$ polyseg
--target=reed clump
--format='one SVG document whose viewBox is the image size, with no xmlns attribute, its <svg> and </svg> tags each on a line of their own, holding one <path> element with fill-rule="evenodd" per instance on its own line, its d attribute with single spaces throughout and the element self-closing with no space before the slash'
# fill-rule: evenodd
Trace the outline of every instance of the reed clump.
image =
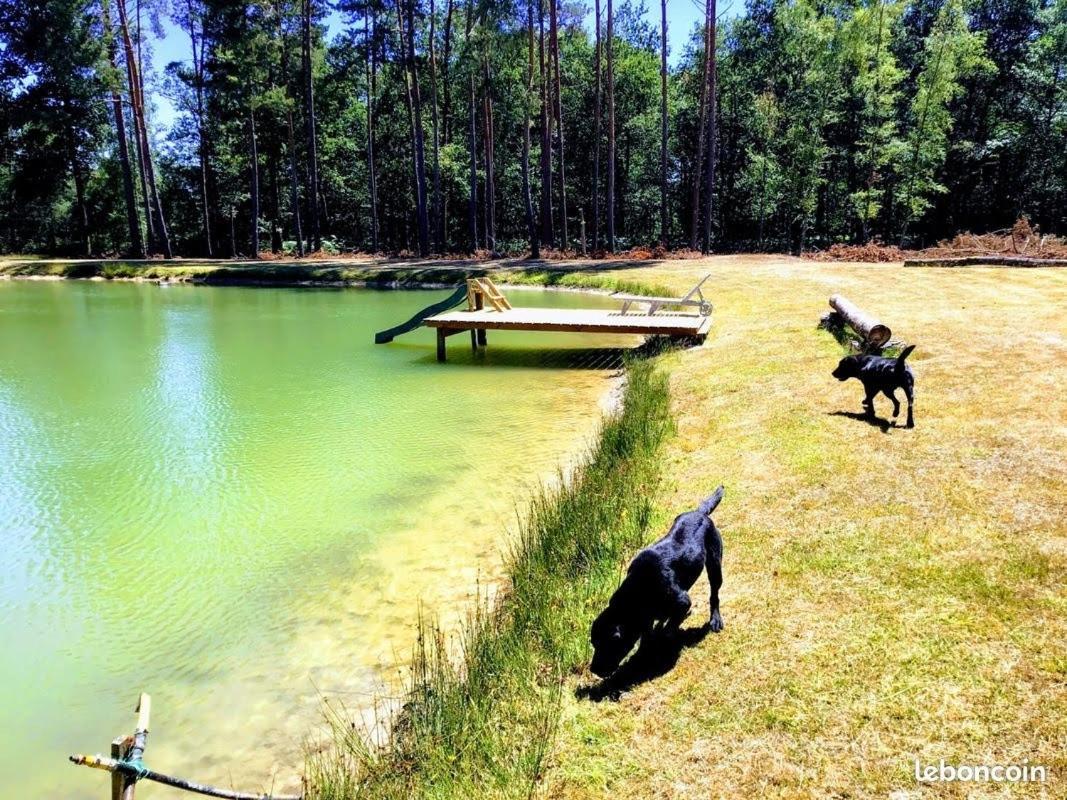
<svg viewBox="0 0 1067 800">
<path fill-rule="evenodd" d="M 604 422 L 594 447 L 567 480 L 537 493 L 507 554 L 505 590 L 475 605 L 459 635 L 458 648 L 449 648 L 440 629 L 424 623 L 415 649 L 409 686 L 385 744 L 372 744 L 364 731 L 336 714 L 333 745 L 309 758 L 307 798 L 321 800 L 359 797 L 388 798 L 508 798 L 529 796 L 540 779 L 558 729 L 563 682 L 589 657 L 588 625 L 616 584 L 625 555 L 643 541 L 652 511 L 651 498 L 659 478 L 658 451 L 672 429 L 667 378 L 647 359 L 629 362 L 622 412 Z"/>
</svg>

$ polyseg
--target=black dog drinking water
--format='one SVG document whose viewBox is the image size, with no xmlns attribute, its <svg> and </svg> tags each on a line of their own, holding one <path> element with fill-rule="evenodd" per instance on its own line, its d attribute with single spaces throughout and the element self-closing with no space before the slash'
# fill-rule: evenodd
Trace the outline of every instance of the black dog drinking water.
<svg viewBox="0 0 1067 800">
<path fill-rule="evenodd" d="M 915 345 L 909 345 L 895 358 L 866 355 L 861 356 L 855 355 L 842 358 L 832 376 L 843 382 L 850 378 L 857 378 L 863 383 L 865 394 L 863 403 L 867 417 L 874 417 L 874 398 L 880 392 L 891 400 L 894 407 L 893 416 L 898 417 L 901 405 L 895 396 L 895 389 L 902 388 L 908 404 L 906 428 L 914 428 L 913 407 L 914 376 L 911 369 L 905 363 L 906 358 L 914 349 Z"/>
<path fill-rule="evenodd" d="M 630 564 L 625 578 L 612 597 L 607 608 L 594 621 L 591 632 L 594 654 L 590 668 L 594 674 L 605 678 L 615 672 L 639 639 L 652 633 L 658 622 L 664 634 L 673 635 L 690 611 L 691 601 L 687 590 L 693 585 L 702 570 L 706 568 L 710 586 L 711 607 L 709 627 L 714 633 L 723 629 L 718 594 L 722 581 L 722 562 L 723 546 L 721 536 L 710 516 L 724 496 L 724 487 L 720 487 L 695 510 L 677 516 L 667 535 L 637 555 Z"/>
</svg>

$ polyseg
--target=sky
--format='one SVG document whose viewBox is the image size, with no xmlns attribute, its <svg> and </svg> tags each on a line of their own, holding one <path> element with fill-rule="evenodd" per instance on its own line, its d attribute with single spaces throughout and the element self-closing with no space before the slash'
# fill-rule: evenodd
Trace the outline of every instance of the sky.
<svg viewBox="0 0 1067 800">
<path fill-rule="evenodd" d="M 674 64 L 681 55 L 682 49 L 681 44 L 687 40 L 695 25 L 704 18 L 704 0 L 667 0 L 669 51 L 669 62 Z M 162 20 L 164 37 L 154 41 L 152 59 L 155 74 L 161 75 L 166 65 L 174 61 L 187 61 L 191 59 L 189 37 L 170 20 Z M 156 92 L 152 99 L 154 107 L 154 124 L 158 131 L 168 130 L 177 114 L 169 99 Z M 326 21 L 328 39 L 335 38 L 343 29 L 345 24 L 339 13 L 331 12 Z M 658 0 L 645 0 L 645 17 L 658 31 L 660 22 L 660 9 Z M 595 30 L 593 4 L 589 1 L 585 21 L 590 34 Z M 720 6 L 728 6 L 730 2 L 720 2 Z M 602 13 L 607 0 L 602 0 Z"/>
</svg>

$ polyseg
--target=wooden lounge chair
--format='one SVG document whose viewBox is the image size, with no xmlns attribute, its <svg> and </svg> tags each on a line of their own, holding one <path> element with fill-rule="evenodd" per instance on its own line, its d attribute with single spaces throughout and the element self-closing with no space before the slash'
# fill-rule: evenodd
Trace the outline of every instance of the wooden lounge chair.
<svg viewBox="0 0 1067 800">
<path fill-rule="evenodd" d="M 616 292 L 610 296 L 623 302 L 621 312 L 625 314 L 633 303 L 648 303 L 648 316 L 654 315 L 664 306 L 689 306 L 698 308 L 699 314 L 704 317 L 711 315 L 712 305 L 702 294 L 701 287 L 710 278 L 710 273 L 703 277 L 694 287 L 681 298 L 645 296 Z"/>
</svg>

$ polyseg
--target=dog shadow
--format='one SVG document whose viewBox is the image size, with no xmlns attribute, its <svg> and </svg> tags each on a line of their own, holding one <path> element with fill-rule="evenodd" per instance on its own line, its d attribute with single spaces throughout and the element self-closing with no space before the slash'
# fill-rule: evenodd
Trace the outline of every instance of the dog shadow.
<svg viewBox="0 0 1067 800">
<path fill-rule="evenodd" d="M 890 429 L 896 427 L 895 422 L 874 415 L 874 416 L 861 412 L 838 411 L 826 412 L 830 415 L 846 417 L 852 419 L 864 422 L 872 426 L 880 429 L 882 433 L 888 433 Z"/>
<path fill-rule="evenodd" d="M 610 676 L 594 684 L 578 687 L 574 693 L 577 698 L 599 702 L 606 700 L 618 701 L 622 693 L 667 674 L 676 666 L 683 650 L 700 644 L 711 631 L 710 624 L 706 623 L 696 628 L 683 628 L 671 635 L 656 633 L 643 637 L 637 650 Z"/>
</svg>

